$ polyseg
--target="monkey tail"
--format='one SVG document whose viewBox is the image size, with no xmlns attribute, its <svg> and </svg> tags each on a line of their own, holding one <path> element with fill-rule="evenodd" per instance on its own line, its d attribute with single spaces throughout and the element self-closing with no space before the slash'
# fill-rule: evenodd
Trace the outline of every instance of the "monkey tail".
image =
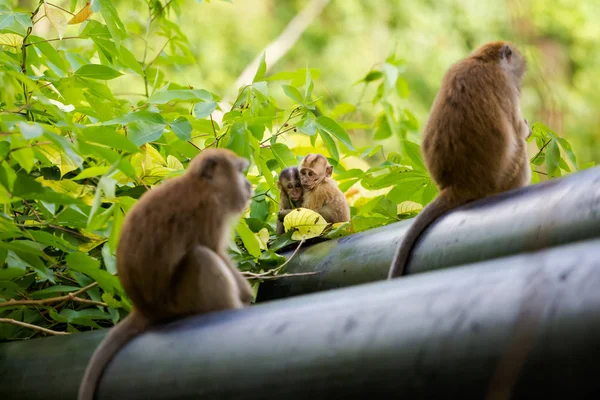
<svg viewBox="0 0 600 400">
<path fill-rule="evenodd" d="M 421 211 L 407 231 L 395 255 L 388 275 L 388 279 L 392 279 L 406 274 L 408 264 L 412 249 L 423 231 L 434 221 L 453 208 L 462 203 L 449 194 L 448 188 L 441 192 L 436 198 Z"/>
<path fill-rule="evenodd" d="M 106 367 L 118 351 L 133 338 L 143 332 L 147 327 L 147 320 L 133 309 L 128 316 L 117 325 L 110 330 L 94 353 L 87 367 L 79 389 L 78 400 L 94 400 L 96 389 L 101 379 Z"/>
</svg>

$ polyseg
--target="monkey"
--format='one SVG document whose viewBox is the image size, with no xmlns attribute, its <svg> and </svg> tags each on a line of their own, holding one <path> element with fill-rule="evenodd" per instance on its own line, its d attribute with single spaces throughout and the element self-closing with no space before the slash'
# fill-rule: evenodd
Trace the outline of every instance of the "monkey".
<svg viewBox="0 0 600 400">
<path fill-rule="evenodd" d="M 280 191 L 280 208 L 278 214 L 277 230 L 276 231 L 277 235 L 280 235 L 284 233 L 283 219 L 292 210 L 302 205 L 303 199 L 303 189 L 300 180 L 300 175 L 297 167 L 289 167 L 282 170 L 279 176 L 278 183 L 277 185 Z"/>
<path fill-rule="evenodd" d="M 329 223 L 346 222 L 350 220 L 350 209 L 345 197 L 334 181 L 331 177 L 333 168 L 322 154 L 309 154 L 305 156 L 300 165 L 300 178 L 304 193 L 302 207 L 310 209 L 317 212 Z"/>
<path fill-rule="evenodd" d="M 410 227 L 397 250 L 389 271 L 388 280 L 406 274 L 412 248 L 423 231 L 438 218 L 457 207 L 488 196 L 525 186 L 530 182 L 531 174 L 525 141 L 531 133 L 528 122 L 522 117 L 519 98 L 523 78 L 527 68 L 525 58 L 513 44 L 502 41 L 486 43 L 452 66 L 445 74 L 433 104 L 429 118 L 423 132 L 422 153 L 427 168 L 439 191 L 438 196 L 422 210 Z"/>
<path fill-rule="evenodd" d="M 252 194 L 251 185 L 244 176 L 249 162 L 227 149 L 206 149 L 190 161 L 188 168 L 181 176 L 167 180 L 143 195 L 126 216 L 122 228 L 116 254 L 118 276 L 133 305 L 131 313 L 108 333 L 91 358 L 79 389 L 78 400 L 92 400 L 105 368 L 118 351 L 133 338 L 153 326 L 188 316 L 230 309 L 239 309 L 249 305 L 253 297 L 251 287 L 226 253 L 229 236 L 229 223 L 244 211 Z"/>
</svg>

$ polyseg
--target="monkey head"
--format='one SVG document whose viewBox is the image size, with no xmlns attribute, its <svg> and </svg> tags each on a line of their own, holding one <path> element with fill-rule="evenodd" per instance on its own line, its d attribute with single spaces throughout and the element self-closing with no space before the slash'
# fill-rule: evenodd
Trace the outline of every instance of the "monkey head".
<svg viewBox="0 0 600 400">
<path fill-rule="evenodd" d="M 299 171 L 297 167 L 289 167 L 282 170 L 279 176 L 278 187 L 280 191 L 285 193 L 292 202 L 298 202 L 302 199 L 303 195 L 303 189 L 301 185 Z"/>
<path fill-rule="evenodd" d="M 307 154 L 300 164 L 300 178 L 302 186 L 305 190 L 312 190 L 325 179 L 332 176 L 332 167 L 324 156 L 320 154 Z"/>
<path fill-rule="evenodd" d="M 245 178 L 245 173 L 249 165 L 249 161 L 237 155 L 231 150 L 219 148 L 209 148 L 204 150 L 190 162 L 189 166 L 186 172 L 189 176 L 200 181 L 204 190 L 210 191 L 217 196 L 222 205 L 229 205 L 230 211 L 235 213 L 243 211 L 252 195 L 252 188 L 250 182 Z"/>
<path fill-rule="evenodd" d="M 526 59 L 518 49 L 511 43 L 503 41 L 495 41 L 482 46 L 473 52 L 472 57 L 477 58 L 485 62 L 489 62 L 496 63 L 507 73 L 518 89 L 520 89 L 523 77 L 525 74 L 527 67 Z"/>
</svg>

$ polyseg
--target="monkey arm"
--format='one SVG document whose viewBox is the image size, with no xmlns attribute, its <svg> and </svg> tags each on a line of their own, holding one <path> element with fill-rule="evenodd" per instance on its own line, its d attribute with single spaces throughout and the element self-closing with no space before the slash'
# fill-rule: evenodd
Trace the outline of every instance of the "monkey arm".
<svg viewBox="0 0 600 400">
<path fill-rule="evenodd" d="M 293 210 L 291 209 L 280 209 L 278 213 L 278 220 L 281 221 Z"/>
</svg>

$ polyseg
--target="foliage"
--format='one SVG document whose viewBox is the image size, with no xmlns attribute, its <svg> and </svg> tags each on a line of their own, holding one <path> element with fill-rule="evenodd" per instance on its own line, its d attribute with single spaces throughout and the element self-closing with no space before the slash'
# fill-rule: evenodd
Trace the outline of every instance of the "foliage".
<svg viewBox="0 0 600 400">
<path fill-rule="evenodd" d="M 115 274 L 115 251 L 124 217 L 141 195 L 162 181 L 182 173 L 190 159 L 207 147 L 226 147 L 253 162 L 247 176 L 256 190 L 250 207 L 236 226 L 230 251 L 235 262 L 252 277 L 278 268 L 286 259 L 277 252 L 294 242 L 291 231 L 279 238 L 274 234 L 279 195 L 276 184 L 277 173 L 286 167 L 297 165 L 302 155 L 310 151 L 325 154 L 334 168 L 334 177 L 351 204 L 352 221 L 325 232 L 331 238 L 388 224 L 413 215 L 437 195 L 421 158 L 419 146 L 407 137 L 419 133 L 419 121 L 405 106 L 410 86 L 403 76 L 406 62 L 393 54 L 356 84 L 376 89 L 370 105 L 342 103 L 329 110 L 314 87 L 320 71 L 312 68 L 266 74 L 264 57 L 251 84 L 241 87 L 232 106 L 224 109 L 218 94 L 167 80 L 166 66 L 194 63 L 185 32 L 165 15 L 169 11 L 181 12 L 179 2 L 148 0 L 148 19 L 124 24 L 111 0 L 97 0 L 90 3 L 71 1 L 70 11 L 41 0 L 34 11 L 21 12 L 0 5 L 0 73 L 3 89 L 0 99 L 0 304 L 0 317 L 11 324 L 0 324 L 0 339 L 27 338 L 41 333 L 36 327 L 51 329 L 45 333 L 71 332 L 115 324 L 132 308 Z M 542 124 L 535 124 L 533 137 L 540 151 L 532 160 L 552 177 L 578 168 L 576 158 L 568 142 Z M 132 52 L 130 31 L 167 38 L 162 48 L 151 57 L 147 39 L 142 54 Z M 116 95 L 132 79 L 143 81 L 144 94 L 137 100 Z M 35 36 L 32 28 L 44 18 L 49 19 L 58 38 Z M 369 131 L 372 138 L 368 146 L 358 146 L 352 132 L 358 129 Z M 379 142 L 394 137 L 401 151 L 386 153 Z M 367 107 L 376 118 L 368 125 L 356 118 L 362 107 Z M 385 161 L 368 165 L 376 156 L 382 155 Z M 221 111 L 220 122 L 212 116 Z"/>
</svg>

